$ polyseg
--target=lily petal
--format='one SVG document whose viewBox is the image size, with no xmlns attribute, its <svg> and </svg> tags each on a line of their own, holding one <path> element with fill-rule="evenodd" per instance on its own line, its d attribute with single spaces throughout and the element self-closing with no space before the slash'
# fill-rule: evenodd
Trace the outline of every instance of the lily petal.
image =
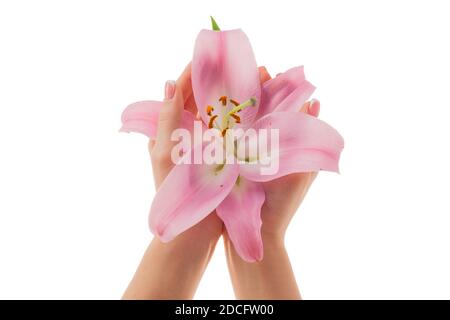
<svg viewBox="0 0 450 320">
<path fill-rule="evenodd" d="M 265 82 L 262 86 L 261 100 L 262 99 L 257 118 L 259 118 L 270 113 L 280 111 L 298 111 L 302 105 L 310 96 L 314 92 L 315 87 L 305 79 L 304 70 L 304 66 L 302 66 L 292 68 L 285 72 L 270 80 Z"/>
<path fill-rule="evenodd" d="M 130 105 L 123 111 L 121 121 L 122 119 L 122 126 L 120 130 L 122 132 L 135 132 L 143 134 L 150 138 L 155 138 L 156 136 L 158 120 L 160 110 L 163 106 L 163 103 L 159 101 L 140 101 Z M 195 117 L 192 113 L 184 109 L 183 112 L 180 128 L 184 128 L 190 130 L 192 133 Z"/>
<path fill-rule="evenodd" d="M 223 200 L 229 193 L 235 184 L 238 174 L 238 165 L 234 164 L 217 165 L 195 164 L 179 164 L 175 165 L 161 185 L 153 201 L 150 212 L 149 219 L 150 228 L 154 234 L 158 236 L 163 242 L 167 242 L 171 240 L 181 233 L 199 222 L 213 211 Z M 192 157 L 194 152 L 202 151 L 202 145 L 199 145 L 185 157 Z"/>
<path fill-rule="evenodd" d="M 250 262 L 261 261 L 263 257 L 263 245 L 261 235 L 261 208 L 265 200 L 265 194 L 262 184 L 247 180 L 240 176 L 236 184 L 230 193 L 216 209 L 218 215 L 224 223 L 228 234 L 238 254 L 246 261 Z"/>
<path fill-rule="evenodd" d="M 309 98 L 315 90 L 315 88 L 312 84 L 305 80 L 305 81 L 298 85 L 299 86 L 280 103 L 276 107 L 272 112 L 290 112 L 288 111 L 298 112 L 301 107 Z"/>
<path fill-rule="evenodd" d="M 344 141 L 340 134 L 333 128 L 326 123 L 314 117 L 304 113 L 298 112 L 276 112 L 268 115 L 258 120 L 254 125 L 255 129 L 279 129 L 279 145 L 277 149 L 272 141 L 270 131 L 268 133 L 268 140 L 267 153 L 259 156 L 262 158 L 267 157 L 271 164 L 278 163 L 278 169 L 272 173 L 262 172 L 262 168 L 268 168 L 270 164 L 256 163 L 246 163 L 240 165 L 240 174 L 253 181 L 269 181 L 288 174 L 299 172 L 312 172 L 322 170 L 339 172 L 338 166 L 340 154 L 344 146 Z M 278 161 L 276 161 L 276 150 L 279 154 Z"/>
<path fill-rule="evenodd" d="M 227 107 L 222 106 L 218 99 L 223 96 L 236 101 L 242 103 L 252 98 L 256 98 L 256 105 L 242 110 L 239 114 L 243 125 L 251 123 L 256 115 L 261 93 L 258 71 L 256 61 L 249 41 L 243 30 L 220 31 L 202 30 L 199 34 L 196 42 L 192 64 L 192 81 L 194 96 L 200 115 L 205 123 L 209 123 L 209 117 L 206 110 L 208 105 L 215 106 L 215 112 L 219 117 L 219 124 L 224 114 L 230 111 L 233 106 L 230 102 Z"/>
</svg>

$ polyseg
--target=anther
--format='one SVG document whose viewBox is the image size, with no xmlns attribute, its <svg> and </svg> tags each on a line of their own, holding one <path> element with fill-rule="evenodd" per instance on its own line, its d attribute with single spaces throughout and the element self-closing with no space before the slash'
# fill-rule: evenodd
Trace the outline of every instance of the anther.
<svg viewBox="0 0 450 320">
<path fill-rule="evenodd" d="M 218 116 L 219 115 L 214 115 L 210 118 L 208 126 L 209 129 L 213 128 L 214 124 L 214 122 Z"/>
<path fill-rule="evenodd" d="M 241 104 L 240 103 L 233 99 L 230 99 L 230 101 L 233 105 L 237 106 Z"/>
<path fill-rule="evenodd" d="M 224 137 L 228 129 L 229 128 L 224 128 L 226 129 L 223 129 L 221 133 L 222 137 Z"/>
<path fill-rule="evenodd" d="M 230 115 L 234 120 L 235 118 L 235 122 L 237 123 L 241 123 L 241 121 L 240 117 L 235 114 L 230 114 Z"/>
<path fill-rule="evenodd" d="M 207 115 L 210 116 L 211 116 L 213 111 L 214 111 L 214 107 L 210 105 L 208 105 L 206 109 Z"/>
<path fill-rule="evenodd" d="M 228 123 L 230 117 L 233 117 L 236 121 L 236 123 L 240 123 L 240 118 L 235 114 L 246 108 L 252 106 L 252 107 L 256 105 L 256 99 L 252 97 L 248 100 L 238 105 L 233 107 L 223 118 L 222 122 L 224 127 L 228 127 Z"/>
<path fill-rule="evenodd" d="M 222 104 L 224 106 L 228 105 L 227 104 L 227 96 L 221 96 L 219 99 L 219 100 Z"/>
</svg>

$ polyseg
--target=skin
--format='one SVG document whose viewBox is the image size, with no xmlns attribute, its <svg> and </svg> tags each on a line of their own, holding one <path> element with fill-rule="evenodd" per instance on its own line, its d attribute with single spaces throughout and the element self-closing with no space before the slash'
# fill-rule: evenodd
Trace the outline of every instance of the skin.
<svg viewBox="0 0 450 320">
<path fill-rule="evenodd" d="M 228 266 L 236 298 L 241 299 L 301 299 L 301 297 L 284 243 L 285 235 L 289 224 L 317 175 L 317 172 L 291 174 L 263 184 L 266 196 L 266 200 L 262 208 L 262 237 L 264 248 L 264 257 L 261 262 L 249 263 L 241 259 L 235 250 L 224 229 L 224 241 Z M 314 100 L 311 102 L 307 102 L 301 107 L 300 112 L 308 113 L 314 116 L 318 116 L 320 103 Z M 271 78 L 263 66 L 260 70 L 260 77 L 262 83 Z"/>
<path fill-rule="evenodd" d="M 155 237 L 148 247 L 134 276 L 124 294 L 122 299 L 192 299 L 201 278 L 207 266 L 222 232 L 222 223 L 215 213 L 210 215 L 193 227 L 184 232 L 168 243 L 163 243 Z M 173 130 L 178 128 L 182 111 L 184 105 L 190 105 L 192 111 L 194 106 L 193 99 L 190 72 L 190 64 L 176 82 L 175 94 L 173 98 L 165 101 L 159 117 L 158 130 L 156 140 L 149 141 L 149 148 L 156 188 L 158 188 L 173 166 L 170 156 L 170 152 L 173 144 L 170 140 L 170 136 Z"/>
<path fill-rule="evenodd" d="M 265 183 L 266 201 L 262 208 L 262 236 L 264 247 L 264 257 L 261 262 L 247 263 L 239 257 L 228 237 L 222 222 L 214 212 L 199 223 L 181 234 L 168 243 L 163 243 L 156 238 L 151 241 L 134 276 L 124 294 L 122 299 L 192 299 L 213 253 L 218 240 L 223 234 L 228 266 L 236 298 L 241 299 L 301 299 L 299 291 L 284 243 L 284 238 L 288 225 L 318 173 L 312 172 L 293 174 Z M 149 147 L 156 188 L 158 188 L 173 166 L 170 156 L 171 149 L 174 143 L 169 140 L 173 130 L 178 128 L 183 108 L 195 113 L 197 109 L 193 96 L 191 80 L 191 69 L 189 64 L 176 82 L 175 94 L 173 98 L 164 100 L 164 106 L 160 114 L 156 140 L 149 141 Z M 304 103 L 300 110 L 318 117 L 320 105 L 318 101 Z M 264 67 L 259 67 L 261 84 L 271 78 Z M 290 192 L 284 192 L 288 187 Z"/>
</svg>

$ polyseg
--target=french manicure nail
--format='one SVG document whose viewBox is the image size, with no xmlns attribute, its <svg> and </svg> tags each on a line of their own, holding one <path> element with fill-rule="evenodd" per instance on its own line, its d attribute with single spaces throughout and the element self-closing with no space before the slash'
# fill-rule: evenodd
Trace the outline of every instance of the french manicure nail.
<svg viewBox="0 0 450 320">
<path fill-rule="evenodd" d="M 175 81 L 171 80 L 167 80 L 165 86 L 165 99 L 168 100 L 172 99 L 175 93 L 175 88 L 176 84 Z"/>
</svg>

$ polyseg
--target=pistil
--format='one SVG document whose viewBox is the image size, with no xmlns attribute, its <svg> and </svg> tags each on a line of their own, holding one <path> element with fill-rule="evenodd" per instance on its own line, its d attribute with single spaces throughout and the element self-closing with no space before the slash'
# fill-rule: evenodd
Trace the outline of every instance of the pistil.
<svg viewBox="0 0 450 320">
<path fill-rule="evenodd" d="M 228 113 L 229 115 L 232 114 L 239 112 L 247 107 L 251 106 L 255 106 L 256 104 L 256 99 L 254 98 L 250 98 L 250 99 L 236 106 Z"/>
<path fill-rule="evenodd" d="M 218 114 L 213 114 L 215 109 L 211 104 L 206 107 L 206 114 L 210 117 L 208 125 L 210 129 L 215 127 L 220 130 L 223 136 L 225 136 L 227 130 L 231 128 L 230 123 L 230 118 L 232 118 L 236 124 L 241 123 L 241 117 L 236 114 L 248 107 L 256 105 L 256 99 L 253 97 L 242 103 L 237 102 L 237 101 L 227 97 L 228 96 L 220 96 L 219 101 L 225 108 L 229 102 L 235 106 L 228 112 L 224 114 L 222 112 L 222 122 L 220 127 L 216 121 Z"/>
<path fill-rule="evenodd" d="M 240 117 L 235 114 L 250 106 L 255 106 L 256 104 L 256 100 L 255 98 L 251 98 L 246 101 L 232 108 L 230 112 L 227 113 L 223 118 L 222 125 L 227 128 L 229 127 L 229 118 L 232 117 L 235 119 L 236 123 L 240 123 Z"/>
</svg>

